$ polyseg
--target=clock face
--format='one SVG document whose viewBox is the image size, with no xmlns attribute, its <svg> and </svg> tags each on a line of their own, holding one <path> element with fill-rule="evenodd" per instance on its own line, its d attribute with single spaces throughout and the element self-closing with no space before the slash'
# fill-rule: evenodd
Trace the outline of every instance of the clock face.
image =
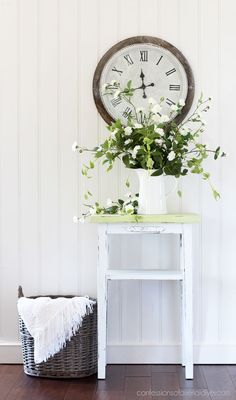
<svg viewBox="0 0 236 400">
<path fill-rule="evenodd" d="M 164 41 L 156 38 L 144 37 L 135 37 L 121 42 L 108 51 L 100 62 L 95 73 L 94 80 L 94 95 L 95 101 L 100 112 L 104 119 L 108 122 L 119 118 L 125 126 L 127 123 L 128 116 L 132 112 L 132 108 L 128 102 L 119 98 L 115 99 L 112 95 L 104 95 L 102 89 L 104 84 L 115 80 L 119 82 L 122 89 L 126 86 L 128 81 L 132 80 L 132 86 L 135 90 L 132 99 L 132 103 L 137 107 L 143 107 L 148 112 L 148 98 L 152 96 L 158 103 L 161 97 L 165 97 L 162 103 L 162 114 L 170 115 L 171 109 L 171 105 L 177 104 L 180 98 L 187 102 L 183 113 L 177 117 L 178 122 L 184 117 L 190 108 L 193 96 L 193 79 L 191 71 L 186 59 L 175 47 Z M 172 119 L 177 116 L 172 112 Z"/>
</svg>

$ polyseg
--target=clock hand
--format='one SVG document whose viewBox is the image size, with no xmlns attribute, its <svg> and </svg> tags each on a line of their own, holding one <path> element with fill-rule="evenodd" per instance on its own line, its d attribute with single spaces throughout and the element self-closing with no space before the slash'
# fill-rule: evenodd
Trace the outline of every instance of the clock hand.
<svg viewBox="0 0 236 400">
<path fill-rule="evenodd" d="M 140 89 L 144 90 L 143 91 L 143 98 L 144 98 L 148 97 L 146 95 L 145 89 L 148 87 L 153 87 L 156 85 L 153 83 L 149 83 L 151 84 L 145 85 L 143 82 L 142 85 L 138 87 L 133 89 L 134 91 Z"/>
<path fill-rule="evenodd" d="M 145 76 L 142 69 L 141 68 L 141 72 L 140 77 L 142 81 L 142 84 L 144 84 L 144 78 Z"/>
<path fill-rule="evenodd" d="M 154 87 L 156 85 L 153 83 L 151 83 L 145 86 L 147 87 L 145 88 L 150 87 Z"/>
<path fill-rule="evenodd" d="M 140 77 L 142 81 L 142 83 L 141 87 L 143 91 L 143 98 L 144 98 L 148 97 L 146 95 L 146 91 L 145 93 L 146 86 L 144 82 L 144 78 L 145 76 L 142 69 L 141 70 Z"/>
<path fill-rule="evenodd" d="M 140 77 L 142 82 L 141 86 L 133 90 L 142 89 L 143 91 L 143 98 L 147 98 L 147 96 L 145 90 L 147 87 L 152 86 L 153 88 L 154 84 L 155 83 L 148 84 L 150 85 L 145 85 L 144 80 L 145 76 L 142 69 L 141 70 Z"/>
</svg>

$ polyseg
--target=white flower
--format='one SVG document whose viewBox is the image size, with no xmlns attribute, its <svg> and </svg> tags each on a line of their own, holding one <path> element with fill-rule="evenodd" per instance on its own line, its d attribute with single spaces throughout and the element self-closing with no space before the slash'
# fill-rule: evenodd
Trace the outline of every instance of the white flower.
<svg viewBox="0 0 236 400">
<path fill-rule="evenodd" d="M 142 124 L 136 123 L 134 125 L 135 130 L 136 129 L 140 129 L 144 126 Z"/>
<path fill-rule="evenodd" d="M 90 210 L 90 214 L 92 215 L 96 214 L 96 207 L 91 207 Z"/>
<path fill-rule="evenodd" d="M 124 143 L 125 145 L 129 145 L 127 144 L 131 143 L 131 139 L 127 139 Z"/>
<path fill-rule="evenodd" d="M 113 138 L 114 140 L 116 133 L 120 130 L 117 128 L 115 128 L 113 132 L 110 133 L 111 138 Z"/>
<path fill-rule="evenodd" d="M 160 104 L 158 104 L 154 105 L 154 107 L 150 110 L 155 114 L 161 111 L 162 107 L 161 108 Z"/>
<path fill-rule="evenodd" d="M 168 115 L 161 115 L 160 118 L 160 123 L 164 123 L 169 121 L 170 119 Z"/>
<path fill-rule="evenodd" d="M 118 84 L 119 83 L 115 80 L 113 80 L 109 83 L 113 86 L 114 86 Z"/>
<path fill-rule="evenodd" d="M 73 222 L 76 223 L 80 222 L 79 221 L 79 218 L 76 216 L 73 217 Z"/>
<path fill-rule="evenodd" d="M 108 207 L 111 207 L 112 205 L 112 200 L 109 198 L 108 198 L 106 203 Z"/>
<path fill-rule="evenodd" d="M 132 130 L 133 129 L 129 126 L 128 126 L 124 129 L 125 135 L 129 136 L 130 134 L 131 136 Z"/>
<path fill-rule="evenodd" d="M 169 161 L 172 161 L 175 157 L 175 152 L 173 151 L 171 151 L 168 156 L 169 157 L 167 157 Z"/>
<path fill-rule="evenodd" d="M 131 192 L 127 192 L 125 195 L 125 197 L 130 198 L 132 196 Z"/>
<path fill-rule="evenodd" d="M 182 136 L 186 136 L 189 132 L 187 128 L 183 127 L 180 129 L 180 133 Z"/>
<path fill-rule="evenodd" d="M 206 120 L 202 119 L 201 122 L 204 126 L 207 124 Z"/>
<path fill-rule="evenodd" d="M 156 127 L 155 129 L 155 133 L 156 133 L 162 136 L 164 134 L 164 130 L 161 128 Z"/>
<path fill-rule="evenodd" d="M 132 204 L 128 204 L 130 205 L 125 206 L 125 212 L 128 214 L 132 214 L 134 211 L 134 206 L 133 208 Z"/>
<path fill-rule="evenodd" d="M 183 99 L 179 99 L 179 100 L 178 104 L 182 107 L 185 106 L 185 101 Z"/>
<path fill-rule="evenodd" d="M 145 108 L 143 107 L 137 107 L 136 110 L 137 113 L 140 113 L 145 111 Z"/>
<path fill-rule="evenodd" d="M 113 98 L 114 96 L 114 99 L 118 98 L 121 92 L 120 88 L 119 90 L 118 88 L 115 92 Z"/>
<path fill-rule="evenodd" d="M 179 109 L 178 105 L 174 104 L 172 105 L 171 105 L 170 109 L 173 111 L 178 111 L 178 107 Z"/>
<path fill-rule="evenodd" d="M 75 152 L 77 151 L 79 147 L 77 142 L 74 142 L 72 145 L 72 151 Z"/>
<path fill-rule="evenodd" d="M 137 154 L 139 150 L 141 147 L 142 146 L 139 145 L 135 146 L 132 152 L 132 158 L 135 159 L 136 159 Z"/>
<path fill-rule="evenodd" d="M 82 223 L 86 222 L 85 221 L 85 220 L 84 216 L 83 216 L 79 218 L 79 222 Z"/>
<path fill-rule="evenodd" d="M 153 116 L 151 117 L 154 122 L 159 123 L 160 123 L 160 115 L 156 114 L 153 114 L 155 115 L 151 115 Z"/>
<path fill-rule="evenodd" d="M 155 139 L 155 143 L 158 145 L 162 145 L 163 143 L 162 139 Z"/>
<path fill-rule="evenodd" d="M 157 103 L 155 99 L 151 97 L 148 99 L 148 103 L 151 105 L 155 105 Z"/>
</svg>

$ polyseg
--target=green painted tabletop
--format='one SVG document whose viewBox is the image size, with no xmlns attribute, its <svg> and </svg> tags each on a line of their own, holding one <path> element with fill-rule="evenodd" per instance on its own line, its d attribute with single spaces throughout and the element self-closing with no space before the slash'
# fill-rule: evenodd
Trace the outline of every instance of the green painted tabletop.
<svg viewBox="0 0 236 400">
<path fill-rule="evenodd" d="M 192 224 L 200 222 L 200 215 L 196 214 L 186 213 L 181 214 L 169 214 L 147 215 L 111 215 L 107 214 L 99 215 L 94 215 L 89 217 L 89 222 L 94 223 L 135 223 L 139 222 L 144 223 L 187 223 Z"/>
</svg>

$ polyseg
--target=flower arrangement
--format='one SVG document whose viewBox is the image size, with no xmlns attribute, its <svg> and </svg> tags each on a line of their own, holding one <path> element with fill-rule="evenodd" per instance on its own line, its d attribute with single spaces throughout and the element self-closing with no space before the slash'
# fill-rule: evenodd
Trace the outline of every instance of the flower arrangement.
<svg viewBox="0 0 236 400">
<path fill-rule="evenodd" d="M 185 104 L 183 99 L 170 107 L 171 111 L 169 116 L 162 113 L 163 96 L 158 103 L 154 98 L 149 98 L 147 110 L 142 107 L 135 107 L 132 100 L 134 89 L 130 80 L 125 87 L 121 88 L 120 83 L 114 80 L 104 85 L 103 90 L 104 96 L 109 95 L 123 100 L 130 105 L 132 110 L 127 119 L 127 126 L 123 125 L 119 119 L 107 126 L 109 135 L 100 146 L 90 149 L 82 147 L 75 142 L 72 146 L 72 150 L 80 153 L 87 152 L 93 153 L 88 165 L 83 164 L 82 173 L 85 177 L 90 177 L 90 170 L 94 169 L 97 161 L 101 160 L 109 172 L 117 159 L 122 161 L 127 168 L 134 169 L 144 169 L 150 171 L 150 176 L 171 175 L 177 178 L 191 173 L 198 174 L 209 183 L 215 199 L 219 199 L 220 195 L 211 184 L 209 172 L 205 171 L 203 163 L 210 154 L 215 160 L 226 155 L 219 146 L 215 149 L 208 148 L 208 145 L 201 142 L 206 123 L 202 116 L 210 109 L 211 98 L 204 99 L 202 93 L 198 100 L 195 108 L 186 120 L 177 125 L 174 119 L 176 115 L 180 114 Z M 120 199 L 114 202 L 108 202 L 107 207 L 101 206 L 97 202 L 93 205 L 87 205 L 90 211 L 82 216 L 82 221 L 87 215 L 106 213 L 110 214 L 121 213 L 130 213 L 137 214 L 138 200 L 137 196 L 128 198 L 128 202 Z M 179 196 L 183 195 L 178 191 Z M 79 218 L 75 217 L 76 222 Z"/>
<path fill-rule="evenodd" d="M 159 102 L 152 98 L 148 98 L 148 113 L 141 107 L 136 108 L 132 101 L 132 97 L 134 92 L 131 81 L 128 82 L 126 87 L 122 89 L 118 81 L 114 81 L 104 85 L 103 90 L 104 95 L 111 95 L 115 98 L 120 98 L 124 100 L 131 106 L 132 110 L 127 121 L 127 126 L 123 126 L 119 119 L 107 127 L 109 131 L 109 135 L 101 145 L 92 149 L 82 148 L 76 143 L 73 144 L 73 150 L 81 152 L 88 151 L 94 155 L 88 165 L 84 165 L 81 173 L 85 176 L 89 176 L 89 171 L 94 168 L 96 160 L 101 159 L 103 165 L 107 166 L 107 171 L 111 170 L 114 164 L 117 159 L 121 160 L 127 168 L 134 169 L 142 168 L 150 171 L 152 176 L 167 175 L 172 175 L 178 178 L 186 175 L 190 173 L 201 175 L 204 180 L 208 181 L 216 199 L 220 197 L 219 193 L 215 190 L 210 181 L 210 174 L 204 169 L 203 162 L 211 153 L 215 159 L 226 156 L 218 146 L 216 149 L 209 149 L 207 144 L 201 143 L 201 137 L 204 131 L 206 123 L 202 117 L 209 109 L 209 105 L 211 98 L 204 99 L 202 93 L 198 100 L 195 108 L 186 120 L 178 125 L 174 121 L 173 116 L 180 114 L 185 104 L 183 100 L 179 100 L 178 104 L 171 106 L 171 111 L 170 116 L 161 113 L 164 98 L 161 98 Z"/>
</svg>

